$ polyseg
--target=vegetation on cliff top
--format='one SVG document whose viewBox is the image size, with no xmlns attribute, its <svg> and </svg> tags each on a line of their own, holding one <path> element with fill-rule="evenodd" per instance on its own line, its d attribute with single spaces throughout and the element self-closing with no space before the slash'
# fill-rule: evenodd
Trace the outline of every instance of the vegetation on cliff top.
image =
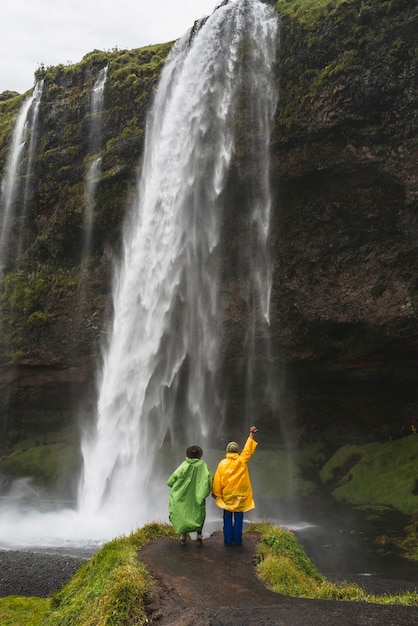
<svg viewBox="0 0 418 626">
<path fill-rule="evenodd" d="M 12 97 L 4 100 L 0 100 L 0 168 L 3 169 L 7 154 L 13 131 L 13 126 L 21 106 L 25 98 L 26 97 L 15 93 Z"/>
<path fill-rule="evenodd" d="M 326 126 L 338 128 L 338 132 L 349 142 L 359 138 L 359 133 L 379 139 L 394 133 L 403 139 L 417 140 L 418 120 L 416 112 L 401 121 L 395 111 L 399 108 L 399 81 L 407 81 L 417 62 L 418 52 L 415 35 L 418 23 L 418 15 L 414 6 L 406 0 L 278 0 L 275 7 L 282 17 L 281 30 L 281 43 L 279 52 L 281 104 L 279 114 L 280 133 L 284 140 L 288 135 L 294 136 L 307 126 L 312 126 L 315 116 L 327 121 Z M 367 125 L 360 131 L 353 122 L 360 119 L 366 110 L 374 111 Z M 345 119 L 341 119 L 341 112 L 345 112 Z"/>
<path fill-rule="evenodd" d="M 344 3 L 350 2 L 350 0 L 277 0 L 276 7 L 280 13 L 288 15 L 302 23 L 308 27 L 314 27 L 320 19 L 326 16 L 329 12 L 334 10 Z"/>
</svg>

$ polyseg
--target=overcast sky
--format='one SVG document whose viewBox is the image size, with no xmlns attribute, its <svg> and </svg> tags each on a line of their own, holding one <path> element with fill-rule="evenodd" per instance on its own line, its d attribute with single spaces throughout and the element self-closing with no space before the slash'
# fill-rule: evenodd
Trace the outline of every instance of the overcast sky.
<svg viewBox="0 0 418 626">
<path fill-rule="evenodd" d="M 200 17 L 211 14 L 221 0 L 1 0 L 0 65 L 0 93 L 5 90 L 13 90 L 22 93 L 32 88 L 35 72 L 42 63 L 46 66 L 79 62 L 84 55 L 94 50 L 130 49 L 177 39 Z"/>
</svg>

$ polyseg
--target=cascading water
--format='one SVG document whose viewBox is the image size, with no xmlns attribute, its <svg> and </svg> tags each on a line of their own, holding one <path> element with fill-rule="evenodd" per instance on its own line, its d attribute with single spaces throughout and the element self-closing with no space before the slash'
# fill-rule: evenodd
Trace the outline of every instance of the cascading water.
<svg viewBox="0 0 418 626">
<path fill-rule="evenodd" d="M 27 208 L 31 195 L 31 178 L 37 138 L 37 129 L 39 109 L 43 90 L 43 81 L 39 81 L 35 86 L 33 92 L 23 103 L 15 124 L 10 150 L 1 187 L 0 216 L 0 268 L 2 268 L 9 255 L 9 248 L 14 251 L 16 258 L 20 256 L 21 248 L 20 233 L 18 232 L 16 241 L 11 242 L 11 232 L 14 227 L 14 222 L 19 218 L 22 227 L 26 214 Z M 24 185 L 20 184 L 20 176 L 25 176 Z M 23 206 L 18 209 L 19 200 Z M 22 198 L 18 197 L 22 194 Z"/>
<path fill-rule="evenodd" d="M 163 72 L 147 126 L 145 153 L 136 202 L 125 231 L 123 256 L 114 283 L 114 319 L 110 342 L 103 362 L 95 431 L 83 440 L 84 476 L 80 491 L 80 512 L 89 516 L 101 515 L 113 521 L 115 532 L 160 517 L 166 518 L 166 489 L 161 498 L 158 477 L 158 459 L 164 442 L 209 442 L 223 427 L 226 398 L 221 379 L 222 318 L 227 303 L 221 282 L 222 265 L 229 250 L 221 235 L 227 209 L 227 181 L 240 149 L 239 127 L 243 116 L 254 140 L 247 149 L 255 166 L 245 203 L 249 206 L 245 219 L 250 245 L 240 255 L 246 260 L 244 281 L 247 285 L 249 304 L 267 324 L 269 315 L 270 263 L 268 254 L 270 199 L 268 180 L 269 129 L 277 98 L 272 82 L 277 23 L 272 9 L 257 0 L 224 3 L 205 21 L 175 44 Z M 254 330 L 250 330 L 246 348 L 251 362 L 251 340 Z"/>
<path fill-rule="evenodd" d="M 104 100 L 104 92 L 108 71 L 107 66 L 100 70 L 93 86 L 91 98 L 90 126 L 89 137 L 89 148 L 90 160 L 86 176 L 85 193 L 85 203 L 84 224 L 83 260 L 87 260 L 89 255 L 93 225 L 94 212 L 96 203 L 96 195 L 97 187 L 101 174 L 101 158 L 99 154 L 101 148 L 102 134 L 102 123 Z"/>
</svg>

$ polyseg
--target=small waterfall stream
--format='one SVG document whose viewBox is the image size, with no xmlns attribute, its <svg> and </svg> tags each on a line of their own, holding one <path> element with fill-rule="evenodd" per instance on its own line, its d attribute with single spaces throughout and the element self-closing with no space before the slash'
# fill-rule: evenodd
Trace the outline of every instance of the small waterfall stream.
<svg viewBox="0 0 418 626">
<path fill-rule="evenodd" d="M 9 258 L 9 250 L 13 250 L 15 257 L 19 258 L 22 246 L 20 235 L 31 196 L 32 188 L 31 178 L 32 174 L 37 137 L 37 129 L 39 109 L 43 90 L 43 81 L 39 81 L 35 86 L 33 92 L 23 103 L 15 123 L 9 156 L 6 164 L 4 176 L 1 185 L 0 216 L 0 269 Z M 21 222 L 16 232 L 11 238 L 11 234 L 15 227 L 15 222 Z M 25 181 L 22 186 L 20 179 L 21 175 L 25 177 Z"/>
<path fill-rule="evenodd" d="M 244 112 L 255 136 L 249 149 L 258 165 L 246 200 L 251 215 L 244 218 L 251 247 L 241 253 L 246 258 L 244 279 L 250 302 L 268 325 L 270 278 L 270 260 L 268 255 L 270 199 L 268 179 L 269 163 L 269 128 L 278 98 L 271 80 L 277 25 L 272 9 L 257 0 L 224 3 L 213 14 L 176 43 L 163 71 L 147 125 L 143 170 L 138 185 L 137 200 L 125 229 L 124 252 L 114 282 L 114 317 L 112 333 L 103 364 L 95 430 L 83 440 L 84 479 L 80 489 L 80 511 L 92 516 L 102 514 L 119 526 L 134 526 L 166 514 L 166 493 L 159 491 L 166 479 L 158 480 L 158 460 L 163 442 L 209 442 L 214 433 L 222 430 L 226 402 L 220 379 L 220 353 L 223 339 L 221 319 L 226 305 L 221 286 L 222 255 L 228 254 L 220 245 L 226 208 L 225 191 L 232 161 L 237 157 L 239 139 L 237 131 L 243 97 L 248 104 Z M 252 346 L 250 337 L 246 348 L 250 363 Z"/>
<path fill-rule="evenodd" d="M 83 231 L 84 235 L 82 259 L 87 262 L 90 250 L 96 200 L 97 187 L 101 174 L 101 158 L 99 154 L 101 148 L 102 138 L 102 130 L 104 98 L 104 93 L 108 72 L 107 66 L 100 70 L 93 86 L 91 97 L 90 126 L 89 137 L 89 163 L 86 176 L 85 191 L 85 202 L 84 225 Z"/>
</svg>

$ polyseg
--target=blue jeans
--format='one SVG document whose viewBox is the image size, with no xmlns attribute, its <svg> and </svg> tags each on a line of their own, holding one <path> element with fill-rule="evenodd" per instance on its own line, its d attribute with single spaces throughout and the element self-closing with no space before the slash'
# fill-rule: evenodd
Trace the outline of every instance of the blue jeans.
<svg viewBox="0 0 418 626">
<path fill-rule="evenodd" d="M 242 541 L 242 536 L 243 522 L 244 512 L 234 512 L 228 511 L 224 509 L 223 514 L 223 527 L 224 541 L 225 545 L 241 545 Z"/>
</svg>

